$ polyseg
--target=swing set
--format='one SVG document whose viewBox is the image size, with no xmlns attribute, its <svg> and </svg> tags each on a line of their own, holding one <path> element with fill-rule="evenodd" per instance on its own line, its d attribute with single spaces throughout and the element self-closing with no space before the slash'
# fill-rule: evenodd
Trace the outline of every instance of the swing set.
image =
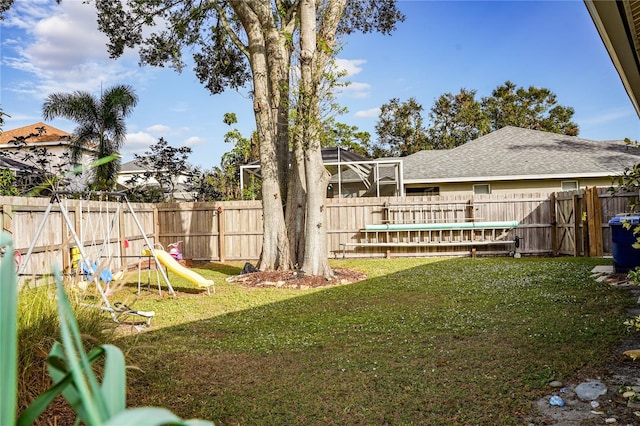
<svg viewBox="0 0 640 426">
<path fill-rule="evenodd" d="M 123 253 L 123 249 L 128 247 L 128 241 L 121 241 L 121 232 L 123 225 L 120 220 L 125 211 L 131 215 L 144 242 L 145 257 L 155 262 L 156 270 L 162 277 L 171 295 L 177 296 L 158 258 L 156 250 L 148 238 L 141 224 L 125 194 L 120 192 L 92 192 L 86 193 L 56 192 L 52 196 L 28 249 L 18 267 L 18 276 L 30 276 L 24 272 L 54 207 L 58 208 L 67 227 L 72 241 L 70 265 L 76 279 L 80 278 L 76 283 L 81 290 L 87 288 L 91 283 L 95 284 L 101 301 L 99 307 L 103 310 L 109 312 L 114 321 L 118 322 L 118 314 L 133 315 L 144 318 L 148 326 L 155 312 L 136 311 L 121 303 L 111 303 L 108 298 L 111 292 L 111 284 L 122 279 L 128 267 L 126 257 Z M 65 203 L 68 198 L 80 198 L 79 217 L 75 217 L 77 226 L 73 223 Z M 115 257 L 120 261 L 119 270 L 114 274 L 111 267 Z M 138 275 L 139 282 L 142 252 L 138 256 Z M 109 208 L 110 201 L 117 201 L 116 208 Z M 98 212 L 95 211 L 95 204 L 92 200 L 98 200 Z M 158 286 L 161 293 L 161 284 L 158 276 Z M 83 209 L 86 202 L 86 212 Z M 90 241 L 89 246 L 84 243 Z"/>
</svg>

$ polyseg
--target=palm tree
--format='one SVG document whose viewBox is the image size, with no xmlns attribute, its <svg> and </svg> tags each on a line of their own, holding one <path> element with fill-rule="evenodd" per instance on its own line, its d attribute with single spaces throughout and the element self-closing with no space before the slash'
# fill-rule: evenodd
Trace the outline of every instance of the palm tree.
<svg viewBox="0 0 640 426">
<path fill-rule="evenodd" d="M 119 157 L 118 153 L 125 141 L 126 131 L 125 118 L 130 115 L 138 100 L 132 87 L 125 85 L 116 85 L 103 92 L 99 99 L 87 92 L 81 91 L 70 93 L 53 93 L 46 98 L 42 108 L 43 116 L 45 120 L 61 117 L 77 122 L 78 126 L 74 131 L 74 138 L 71 143 L 71 156 L 74 163 L 79 163 L 85 148 L 94 148 L 93 156 L 95 160 L 112 158 L 112 161 L 100 161 L 96 167 L 92 184 L 92 188 L 98 190 L 110 190 L 114 187 L 120 167 Z"/>
</svg>

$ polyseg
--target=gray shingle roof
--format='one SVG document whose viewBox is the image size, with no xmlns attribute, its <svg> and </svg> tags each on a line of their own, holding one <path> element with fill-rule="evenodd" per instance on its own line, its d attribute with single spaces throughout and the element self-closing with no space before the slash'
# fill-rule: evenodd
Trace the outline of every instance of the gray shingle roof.
<svg viewBox="0 0 640 426">
<path fill-rule="evenodd" d="M 608 176 L 620 174 L 626 166 L 630 166 L 640 161 L 640 149 L 631 148 L 622 141 L 597 141 L 552 133 L 507 126 L 482 137 L 450 150 L 422 151 L 403 158 L 404 177 L 405 181 L 458 181 L 476 178 L 496 179 L 501 178 L 516 179 L 520 178 L 574 176 Z"/>
<path fill-rule="evenodd" d="M 136 159 L 125 163 L 122 163 L 121 166 L 120 171 L 123 172 L 142 172 L 144 171 L 142 167 L 136 164 Z"/>
<path fill-rule="evenodd" d="M 0 169 L 7 169 L 17 171 L 28 172 L 32 172 L 37 171 L 37 168 L 22 162 L 6 157 L 0 156 Z"/>
</svg>

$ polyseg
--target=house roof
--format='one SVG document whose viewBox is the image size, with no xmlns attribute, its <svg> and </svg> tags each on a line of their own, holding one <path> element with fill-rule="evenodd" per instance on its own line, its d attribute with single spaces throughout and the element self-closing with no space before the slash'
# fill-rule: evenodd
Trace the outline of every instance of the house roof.
<svg viewBox="0 0 640 426">
<path fill-rule="evenodd" d="M 357 154 L 351 152 L 343 148 L 339 147 L 328 147 L 326 148 L 322 148 L 321 152 L 323 163 L 337 163 L 338 159 L 342 162 L 349 162 L 372 161 L 367 158 Z M 256 169 L 260 164 L 260 159 L 250 163 L 244 166 L 255 166 Z M 291 150 L 289 153 L 289 157 L 291 157 Z"/>
<path fill-rule="evenodd" d="M 120 167 L 120 171 L 121 173 L 125 173 L 144 172 L 144 169 L 136 163 L 136 159 L 125 163 L 122 163 Z"/>
<path fill-rule="evenodd" d="M 72 138 L 72 134 L 54 127 L 48 124 L 41 122 L 40 122 L 10 130 L 5 131 L 0 134 L 0 145 L 4 145 L 8 144 L 17 137 L 23 136 L 28 136 L 32 134 L 38 135 L 28 139 L 27 143 L 63 142 L 68 142 Z M 43 128 L 46 130 L 40 134 L 38 128 Z"/>
<path fill-rule="evenodd" d="M 0 156 L 0 169 L 7 169 L 15 171 L 26 172 L 30 172 L 38 170 L 34 167 L 25 163 L 6 157 Z"/>
<path fill-rule="evenodd" d="M 640 161 L 640 149 L 635 149 L 629 146 L 623 141 L 597 141 L 559 134 L 508 126 L 452 149 L 433 151 L 422 151 L 403 158 L 404 183 L 503 180 L 582 177 L 605 177 L 620 174 L 626 167 L 631 166 Z"/>
<path fill-rule="evenodd" d="M 125 163 L 121 164 L 120 168 L 119 175 L 126 175 L 143 174 L 148 170 L 138 164 L 137 165 L 137 160 L 132 160 Z M 192 173 L 184 172 L 179 174 L 186 177 L 191 176 Z"/>
<path fill-rule="evenodd" d="M 329 147 L 321 149 L 322 158 L 324 163 L 333 162 L 338 162 L 338 158 L 342 162 L 353 162 L 366 161 L 370 159 L 354 153 L 340 147 Z"/>
</svg>

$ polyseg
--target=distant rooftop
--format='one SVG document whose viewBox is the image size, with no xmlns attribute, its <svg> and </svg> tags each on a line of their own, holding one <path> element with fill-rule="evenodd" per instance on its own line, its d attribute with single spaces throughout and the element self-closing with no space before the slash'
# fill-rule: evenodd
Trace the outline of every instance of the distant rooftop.
<svg viewBox="0 0 640 426">
<path fill-rule="evenodd" d="M 621 140 L 597 141 L 547 132 L 508 126 L 452 149 L 432 151 L 422 151 L 403 158 L 404 174 L 405 182 L 413 180 L 435 179 L 500 178 L 510 177 L 583 174 L 606 176 L 622 172 L 625 168 L 640 161 L 640 149 L 634 149 Z"/>
<path fill-rule="evenodd" d="M 18 128 L 5 131 L 0 134 L 0 145 L 4 145 L 8 144 L 17 137 L 25 137 L 32 134 L 39 135 L 31 137 L 26 141 L 29 143 L 60 142 L 67 142 L 72 138 L 72 134 L 54 127 L 48 124 L 41 122 L 36 123 Z M 45 131 L 39 134 L 39 128 L 44 128 Z"/>
</svg>

